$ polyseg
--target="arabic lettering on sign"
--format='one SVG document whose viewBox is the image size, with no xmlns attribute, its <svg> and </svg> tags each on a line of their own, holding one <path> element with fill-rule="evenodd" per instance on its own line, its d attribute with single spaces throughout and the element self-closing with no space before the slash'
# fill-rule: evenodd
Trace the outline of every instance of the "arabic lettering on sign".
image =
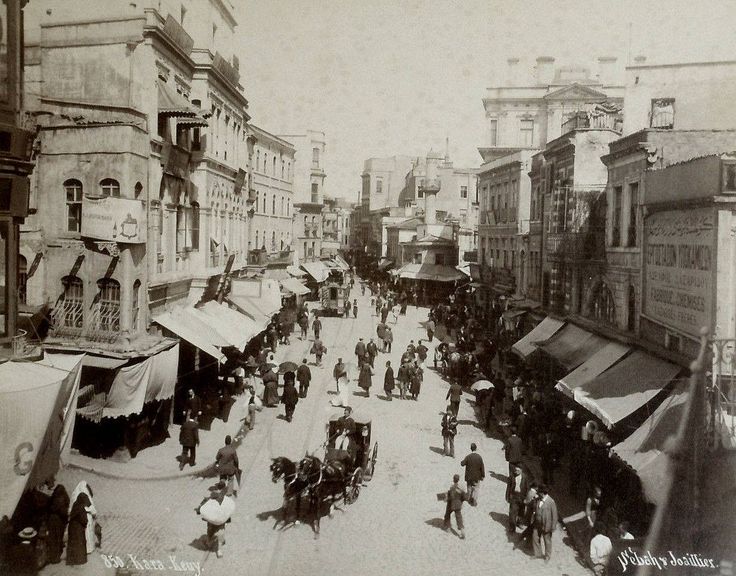
<svg viewBox="0 0 736 576">
<path fill-rule="evenodd" d="M 145 215 L 142 202 L 138 200 L 108 197 L 100 198 L 92 198 L 84 197 L 82 211 L 82 236 L 121 243 L 145 243 L 144 228 Z"/>
<path fill-rule="evenodd" d="M 647 218 L 645 226 L 646 248 L 644 256 L 646 264 L 644 314 L 666 325 L 696 336 L 701 327 L 710 325 L 712 295 L 712 273 L 715 256 L 713 249 L 714 219 L 710 208 L 685 212 L 675 211 L 654 214 Z"/>
</svg>

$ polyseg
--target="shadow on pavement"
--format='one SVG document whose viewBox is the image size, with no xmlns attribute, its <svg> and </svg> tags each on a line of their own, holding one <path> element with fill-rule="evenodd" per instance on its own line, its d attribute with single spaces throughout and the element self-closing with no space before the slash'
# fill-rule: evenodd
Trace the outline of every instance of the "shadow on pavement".
<svg viewBox="0 0 736 576">
<path fill-rule="evenodd" d="M 428 446 L 431 451 L 440 455 L 444 455 L 444 449 L 439 447 L 432 446 Z"/>
<path fill-rule="evenodd" d="M 210 551 L 207 541 L 207 535 L 203 535 L 191 541 L 189 545 L 193 548 L 197 550 L 208 552 Z"/>
<path fill-rule="evenodd" d="M 431 518 L 433 519 L 426 520 L 425 523 L 427 525 L 444 531 L 444 522 L 443 518 Z"/>
<path fill-rule="evenodd" d="M 473 420 L 465 419 L 464 419 L 456 421 L 458 425 L 469 425 L 481 430 L 483 430 L 483 428 L 477 421 Z"/>
<path fill-rule="evenodd" d="M 494 521 L 498 523 L 506 529 L 508 526 L 508 514 L 505 514 L 497 512 L 492 511 L 488 514 Z"/>
</svg>

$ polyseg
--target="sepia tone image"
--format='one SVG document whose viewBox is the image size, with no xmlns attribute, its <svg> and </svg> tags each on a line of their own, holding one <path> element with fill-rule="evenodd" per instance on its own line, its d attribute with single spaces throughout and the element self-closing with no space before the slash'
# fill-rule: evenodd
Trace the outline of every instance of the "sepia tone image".
<svg viewBox="0 0 736 576">
<path fill-rule="evenodd" d="M 432 576 L 436 574 L 552 576 L 734 576 L 736 545 L 736 6 L 732 0 L 646 2 L 627 0 L 1 0 L 0 5 L 0 576 L 233 576 Z"/>
</svg>

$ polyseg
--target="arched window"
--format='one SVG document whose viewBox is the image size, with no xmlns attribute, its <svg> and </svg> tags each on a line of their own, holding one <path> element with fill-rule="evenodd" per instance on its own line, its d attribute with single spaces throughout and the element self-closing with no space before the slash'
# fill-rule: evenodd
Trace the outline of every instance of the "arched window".
<svg viewBox="0 0 736 576">
<path fill-rule="evenodd" d="M 176 208 L 176 252 L 179 253 L 185 250 L 186 244 L 186 215 L 184 207 L 179 204 Z"/>
<path fill-rule="evenodd" d="M 61 308 L 59 314 L 57 314 L 56 319 L 61 326 L 80 329 L 83 327 L 83 308 L 84 310 L 83 295 L 84 290 L 82 280 L 75 276 L 67 276 L 62 279 L 64 290 L 60 304 Z"/>
<path fill-rule="evenodd" d="M 285 247 L 284 240 L 284 234 L 285 233 L 281 232 L 280 237 L 280 250 L 283 251 Z"/>
<path fill-rule="evenodd" d="M 276 215 L 276 195 L 274 194 L 272 198 L 272 214 Z"/>
<path fill-rule="evenodd" d="M 631 332 L 635 332 L 636 328 L 636 292 L 634 286 L 630 284 L 628 294 L 628 308 L 627 329 Z"/>
<path fill-rule="evenodd" d="M 273 157 L 272 166 L 272 175 L 275 177 L 277 174 L 276 169 L 277 171 L 277 160 L 275 156 Z"/>
<path fill-rule="evenodd" d="M 290 199 L 287 199 L 287 214 L 286 212 L 287 217 L 290 216 Z"/>
<path fill-rule="evenodd" d="M 99 314 L 98 319 L 98 329 L 105 332 L 117 332 L 120 328 L 120 285 L 116 280 L 110 279 L 102 279 L 97 282 L 99 289 L 98 310 Z"/>
<path fill-rule="evenodd" d="M 105 178 L 100 183 L 100 191 L 103 197 L 104 196 L 120 197 L 120 186 L 118 181 L 110 178 Z"/>
<path fill-rule="evenodd" d="M 143 187 L 141 182 L 137 182 L 134 187 L 134 196 L 137 200 L 139 198 L 143 190 Z"/>
<path fill-rule="evenodd" d="M 260 154 L 260 150 L 258 150 L 256 156 L 256 171 L 260 171 L 260 160 L 261 162 Z"/>
<path fill-rule="evenodd" d="M 267 213 L 267 194 L 264 193 L 263 200 L 262 211 L 264 214 Z"/>
<path fill-rule="evenodd" d="M 266 174 L 267 174 L 267 168 L 268 156 L 264 151 L 263 162 L 263 173 Z"/>
<path fill-rule="evenodd" d="M 133 285 L 132 296 L 132 312 L 131 327 L 133 331 L 137 331 L 139 328 L 140 294 L 140 290 L 141 284 L 140 280 L 135 280 Z"/>
<path fill-rule="evenodd" d="M 615 316 L 615 303 L 611 291 L 604 282 L 601 282 L 593 292 L 591 302 L 591 316 L 597 320 L 608 324 L 615 325 L 616 321 Z"/>
<path fill-rule="evenodd" d="M 27 303 L 27 259 L 23 256 L 19 254 L 18 261 L 18 281 L 17 285 L 18 289 L 18 299 L 20 303 L 25 304 Z"/>
<path fill-rule="evenodd" d="M 275 231 L 272 232 L 271 243 L 271 252 L 275 252 L 276 250 L 276 235 Z"/>
<path fill-rule="evenodd" d="M 260 237 L 259 233 L 260 234 L 258 230 L 256 230 L 255 235 L 255 245 L 257 250 L 260 246 L 260 241 L 259 243 Z"/>
<path fill-rule="evenodd" d="M 282 216 L 285 215 L 285 211 L 284 213 L 285 207 L 285 200 L 283 196 L 281 196 L 281 204 L 280 213 Z"/>
<path fill-rule="evenodd" d="M 66 210 L 67 232 L 81 232 L 82 206 L 83 189 L 82 184 L 79 180 L 73 179 L 69 179 L 64 182 L 64 186 L 66 201 Z"/>
</svg>

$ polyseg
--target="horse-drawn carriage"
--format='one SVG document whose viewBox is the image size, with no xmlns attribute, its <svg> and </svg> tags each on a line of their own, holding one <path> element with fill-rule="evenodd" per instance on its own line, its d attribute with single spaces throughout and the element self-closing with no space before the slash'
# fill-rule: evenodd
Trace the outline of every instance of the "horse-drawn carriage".
<svg viewBox="0 0 736 576">
<path fill-rule="evenodd" d="M 322 505 L 329 497 L 329 514 L 340 497 L 345 504 L 351 504 L 358 498 L 363 482 L 370 480 L 374 471 L 378 453 L 377 443 L 371 444 L 371 420 L 352 415 L 350 418 L 333 416 L 326 425 L 325 457 L 323 461 L 313 454 L 307 454 L 298 464 L 282 457 L 274 459 L 271 466 L 272 480 L 284 479 L 284 521 L 286 521 L 287 510 L 291 501 L 295 503 L 298 523 L 301 498 L 308 495 L 309 511 L 314 517 L 313 529 L 319 534 Z"/>
</svg>

